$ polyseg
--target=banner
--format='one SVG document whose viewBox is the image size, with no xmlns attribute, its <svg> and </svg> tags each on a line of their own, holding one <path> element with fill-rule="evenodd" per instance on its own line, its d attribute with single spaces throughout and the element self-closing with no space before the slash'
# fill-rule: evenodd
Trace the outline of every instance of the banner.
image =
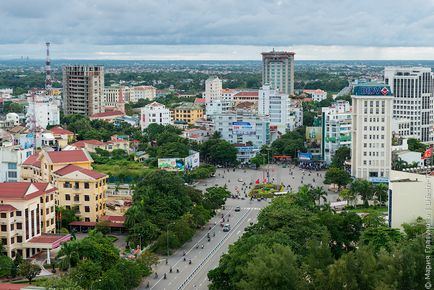
<svg viewBox="0 0 434 290">
<path fill-rule="evenodd" d="M 251 122 L 245 122 L 239 121 L 241 122 L 233 122 L 232 125 L 232 129 L 234 134 L 237 135 L 255 135 L 256 129 L 255 130 L 255 125 L 250 123 Z"/>
<path fill-rule="evenodd" d="M 169 171 L 183 171 L 184 169 L 184 161 L 183 159 L 175 158 L 159 158 L 158 161 L 158 168 L 163 169 Z"/>
</svg>

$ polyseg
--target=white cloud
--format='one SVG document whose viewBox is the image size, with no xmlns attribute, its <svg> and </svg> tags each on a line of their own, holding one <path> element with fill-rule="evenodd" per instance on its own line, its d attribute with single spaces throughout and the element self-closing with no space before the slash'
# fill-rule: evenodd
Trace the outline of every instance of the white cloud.
<svg viewBox="0 0 434 290">
<path fill-rule="evenodd" d="M 35 1 L 15 0 L 11 1 L 0 1 L 0 18 L 2 22 L 0 32 L 0 56 L 39 55 L 21 44 L 33 45 L 51 41 L 54 47 L 62 48 L 60 55 L 67 57 L 81 56 L 112 57 L 122 48 L 127 53 L 118 56 L 135 58 L 176 57 L 180 53 L 187 57 L 233 58 L 252 59 L 264 47 L 280 46 L 285 47 L 293 46 L 300 58 L 327 58 L 332 55 L 339 59 L 347 58 L 352 59 L 398 56 L 418 57 L 431 53 L 434 45 L 434 5 L 433 1 L 417 0 L 376 0 L 355 1 L 351 0 L 248 0 L 70 0 L 41 0 Z M 326 45 L 329 54 L 321 50 Z M 105 52 L 109 55 L 98 54 L 94 51 Z M 150 49 L 161 48 L 156 52 Z M 8 47 L 15 48 L 8 52 Z M 31 47 L 35 52 L 38 47 Z M 163 56 L 159 51 L 166 51 Z"/>
</svg>

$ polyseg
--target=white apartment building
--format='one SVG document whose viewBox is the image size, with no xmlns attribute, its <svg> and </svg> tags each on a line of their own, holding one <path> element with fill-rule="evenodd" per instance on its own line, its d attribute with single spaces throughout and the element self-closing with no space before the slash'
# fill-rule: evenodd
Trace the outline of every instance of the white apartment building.
<svg viewBox="0 0 434 290">
<path fill-rule="evenodd" d="M 434 223 L 434 199 L 434 188 L 427 185 L 428 181 L 432 184 L 434 183 L 434 177 L 431 173 L 427 178 L 425 174 L 425 169 L 421 173 L 414 173 L 398 171 L 391 171 L 389 186 L 388 208 L 389 226 L 393 228 L 398 228 L 402 229 L 402 224 L 415 222 L 418 217 L 426 219 L 430 213 L 430 222 L 432 226 Z M 430 188 L 430 195 L 428 194 L 427 189 Z"/>
<path fill-rule="evenodd" d="M 11 88 L 3 88 L 5 89 L 0 89 L 0 98 L 4 99 L 8 99 L 12 97 L 13 91 L 13 89 Z"/>
<path fill-rule="evenodd" d="M 393 109 L 393 117 L 401 119 L 406 119 L 410 120 L 410 136 L 401 136 L 405 138 L 411 137 L 415 137 L 423 142 L 428 142 L 433 141 L 433 125 L 434 119 L 433 114 L 434 110 L 433 93 L 433 74 L 431 68 L 417 67 L 385 67 L 385 74 L 384 72 L 385 83 L 389 85 L 392 90 L 394 96 Z"/>
<path fill-rule="evenodd" d="M 207 103 L 212 101 L 216 99 L 221 99 L 223 90 L 222 87 L 222 82 L 218 77 L 214 76 L 208 78 L 205 82 L 205 90 L 204 95 L 206 102 Z"/>
<path fill-rule="evenodd" d="M 104 66 L 73 65 L 63 67 L 63 105 L 65 114 L 79 114 L 89 116 L 91 116 L 95 114 L 104 112 L 105 105 L 104 102 Z"/>
<path fill-rule="evenodd" d="M 133 86 L 135 87 L 130 87 L 129 90 L 128 98 L 126 98 L 126 100 L 133 103 L 137 102 L 141 99 L 154 100 L 156 97 L 156 88 L 152 86 Z"/>
<path fill-rule="evenodd" d="M 205 82 L 205 91 L 203 95 L 205 99 L 205 105 L 206 113 L 207 117 L 212 118 L 213 115 L 223 113 L 223 99 L 222 92 L 223 94 L 222 81 L 217 77 L 213 76 L 208 78 Z"/>
<path fill-rule="evenodd" d="M 33 147 L 28 146 L 13 145 L 6 141 L 0 148 L 0 182 L 15 182 L 20 181 L 20 172 L 22 163 L 31 155 L 32 155 L 34 151 Z"/>
<path fill-rule="evenodd" d="M 273 51 L 269 52 L 262 52 L 262 85 L 270 84 L 271 88 L 283 93 L 291 95 L 295 94 L 294 93 L 294 52 L 277 51 Z"/>
<path fill-rule="evenodd" d="M 329 107 L 322 107 L 322 124 L 321 131 L 322 129 L 321 142 L 321 157 L 327 164 L 331 163 L 333 157 L 338 149 L 343 146 L 351 148 L 352 140 L 351 141 L 352 129 L 352 115 L 350 103 L 346 101 L 337 101 Z"/>
<path fill-rule="evenodd" d="M 149 104 L 144 107 L 141 108 L 140 121 L 140 125 L 142 130 L 146 129 L 149 125 L 154 123 L 156 124 L 163 125 L 167 125 L 172 124 L 172 122 L 170 114 L 170 110 L 163 105 L 157 102 L 152 102 L 154 103 Z"/>
<path fill-rule="evenodd" d="M 366 83 L 355 86 L 353 90 L 352 101 L 352 150 L 351 167 L 352 177 L 367 179 L 378 177 L 383 177 L 388 178 L 390 174 L 391 166 L 392 134 L 392 121 L 393 95 L 390 86 L 378 83 Z"/>
<path fill-rule="evenodd" d="M 270 124 L 269 117 L 263 116 L 259 116 L 249 111 L 239 110 L 235 112 L 227 112 L 216 115 L 213 121 L 214 125 L 214 130 L 220 132 L 223 139 L 233 144 L 246 144 L 251 142 L 251 146 L 259 148 L 263 145 L 270 143 Z"/>
<path fill-rule="evenodd" d="M 60 101 L 53 98 L 53 96 L 36 95 L 28 97 L 28 105 L 26 108 L 26 124 L 28 128 L 33 129 L 39 128 L 46 129 L 48 125 L 52 126 L 60 124 Z"/>
<path fill-rule="evenodd" d="M 321 102 L 321 101 L 326 99 L 327 97 L 327 92 L 324 91 L 320 89 L 315 89 L 317 90 L 303 90 L 303 93 L 305 93 L 309 95 L 315 103 L 316 102 Z"/>
<path fill-rule="evenodd" d="M 270 125 L 276 126 L 278 131 L 284 134 L 286 132 L 292 130 L 302 125 L 302 110 L 298 110 L 298 106 L 296 106 L 296 103 L 292 101 L 288 94 L 282 93 L 271 89 L 269 85 L 265 85 L 259 90 L 258 97 L 258 114 L 260 115 L 269 116 L 270 120 Z M 300 121 L 300 111 L 301 113 L 301 124 Z"/>
</svg>

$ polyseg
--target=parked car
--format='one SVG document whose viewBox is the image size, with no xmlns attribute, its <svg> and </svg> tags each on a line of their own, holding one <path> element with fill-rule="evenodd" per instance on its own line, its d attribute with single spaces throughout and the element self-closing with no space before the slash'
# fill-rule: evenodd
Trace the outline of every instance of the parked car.
<svg viewBox="0 0 434 290">
<path fill-rule="evenodd" d="M 239 212 L 241 210 L 240 206 L 238 206 L 235 208 L 235 212 Z"/>
</svg>

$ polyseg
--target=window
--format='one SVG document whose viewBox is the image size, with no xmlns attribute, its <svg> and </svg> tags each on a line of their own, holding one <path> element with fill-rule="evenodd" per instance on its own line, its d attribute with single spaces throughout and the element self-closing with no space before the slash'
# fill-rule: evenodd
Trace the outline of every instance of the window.
<svg viewBox="0 0 434 290">
<path fill-rule="evenodd" d="M 12 232 L 15 228 L 14 224 L 11 224 L 10 227 L 10 228 Z"/>
<path fill-rule="evenodd" d="M 85 212 L 90 212 L 90 207 L 89 206 L 85 206 Z"/>
<path fill-rule="evenodd" d="M 11 239 L 11 244 L 14 244 L 15 242 L 15 238 L 13 236 Z"/>
<path fill-rule="evenodd" d="M 68 201 L 70 200 L 70 195 L 69 194 L 65 194 L 65 200 L 69 200 Z"/>
<path fill-rule="evenodd" d="M 8 171 L 8 178 L 17 178 L 17 172 L 15 171 Z"/>
<path fill-rule="evenodd" d="M 7 226 L 5 225 L 1 225 L 1 230 L 2 232 L 6 232 L 7 230 Z"/>
<path fill-rule="evenodd" d="M 21 230 L 22 228 L 22 223 L 18 223 L 16 224 L 17 230 Z"/>
<path fill-rule="evenodd" d="M 10 215 L 10 217 L 14 217 L 14 212 L 11 212 Z"/>
<path fill-rule="evenodd" d="M 7 218 L 6 213 L 1 213 L 0 216 L 2 218 L 6 218 L 6 216 Z"/>
<path fill-rule="evenodd" d="M 79 189 L 79 182 L 75 182 L 74 187 L 75 189 Z"/>
<path fill-rule="evenodd" d="M 22 216 L 22 212 L 20 211 L 16 211 L 16 216 Z"/>
<path fill-rule="evenodd" d="M 90 196 L 88 195 L 83 196 L 85 197 L 85 201 L 90 201 Z"/>
<path fill-rule="evenodd" d="M 71 188 L 71 184 L 69 182 L 65 182 L 64 184 L 64 188 Z"/>
<path fill-rule="evenodd" d="M 17 168 L 17 164 L 15 163 L 8 163 L 8 169 L 11 170 L 16 170 Z"/>
<path fill-rule="evenodd" d="M 88 182 L 86 182 L 85 181 L 84 186 L 85 189 L 89 189 L 90 187 Z"/>
<path fill-rule="evenodd" d="M 22 243 L 22 236 L 17 236 L 17 243 Z"/>
</svg>

